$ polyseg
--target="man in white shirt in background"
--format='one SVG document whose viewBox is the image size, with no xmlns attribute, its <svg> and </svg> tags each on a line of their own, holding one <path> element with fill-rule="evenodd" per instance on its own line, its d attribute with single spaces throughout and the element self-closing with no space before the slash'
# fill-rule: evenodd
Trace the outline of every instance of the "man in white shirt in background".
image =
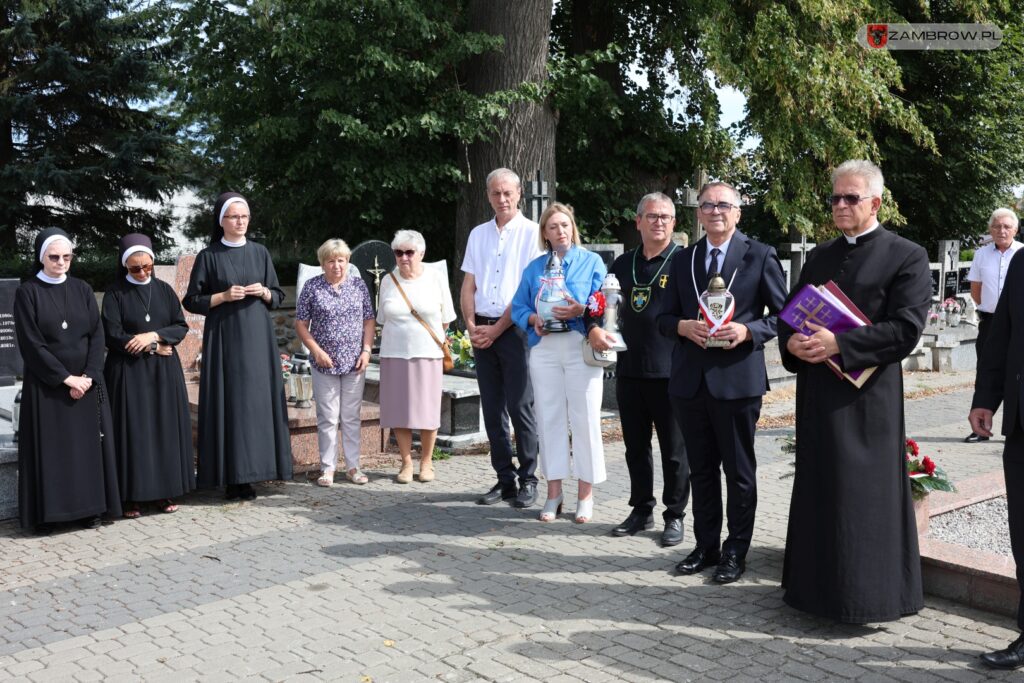
<svg viewBox="0 0 1024 683">
<path fill-rule="evenodd" d="M 971 297 L 976 305 L 979 322 L 976 349 L 977 358 L 980 363 L 992 318 L 1004 283 L 1010 262 L 1017 250 L 1024 246 L 1021 242 L 1014 239 L 1017 234 L 1019 226 L 1018 216 L 1009 208 L 998 208 L 991 215 L 989 221 L 989 233 L 993 239 L 990 243 L 976 250 L 968 277 L 971 284 Z M 967 443 L 976 443 L 980 441 L 987 441 L 988 437 L 972 432 L 963 440 Z"/>
<path fill-rule="evenodd" d="M 542 254 L 538 245 L 538 225 L 524 216 L 519 209 L 522 188 L 519 176 L 505 167 L 489 173 L 486 184 L 488 200 L 495 213 L 494 218 L 474 228 L 469 235 L 462 267 L 464 274 L 460 302 L 474 354 L 484 422 L 491 449 L 491 463 L 498 482 L 476 502 L 488 506 L 509 499 L 513 506 L 523 508 L 533 505 L 537 497 L 537 478 L 535 473 L 539 446 L 533 406 L 533 394 L 529 376 L 526 333 L 511 323 L 509 308 L 527 263 Z M 514 464 L 509 422 L 515 431 L 517 468 Z"/>
</svg>

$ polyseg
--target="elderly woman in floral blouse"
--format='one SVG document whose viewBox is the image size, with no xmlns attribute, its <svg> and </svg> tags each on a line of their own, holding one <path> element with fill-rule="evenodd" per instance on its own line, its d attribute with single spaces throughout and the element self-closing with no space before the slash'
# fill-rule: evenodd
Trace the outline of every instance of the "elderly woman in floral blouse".
<svg viewBox="0 0 1024 683">
<path fill-rule="evenodd" d="M 375 328 L 374 314 L 367 287 L 360 277 L 348 275 L 350 249 L 342 239 L 329 239 L 319 247 L 317 254 L 324 273 L 306 281 L 300 294 L 296 310 L 295 328 L 298 336 L 311 353 L 313 385 L 317 413 L 318 441 L 322 467 L 318 485 L 329 486 L 333 485 L 337 451 L 337 432 L 341 426 L 347 480 L 357 484 L 365 484 L 368 480 L 359 468 L 360 442 L 360 411 L 365 380 L 365 369 L 369 363 Z"/>
</svg>

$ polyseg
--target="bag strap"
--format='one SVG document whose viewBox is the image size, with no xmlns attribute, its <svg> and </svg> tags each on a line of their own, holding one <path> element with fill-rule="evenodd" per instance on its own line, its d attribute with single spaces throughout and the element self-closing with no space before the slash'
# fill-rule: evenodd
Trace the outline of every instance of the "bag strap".
<svg viewBox="0 0 1024 683">
<path fill-rule="evenodd" d="M 414 308 L 406 294 L 393 273 L 389 274 L 402 297 L 408 306 L 412 315 L 419 321 L 428 332 L 434 341 L 443 352 L 445 350 L 445 346 L 439 339 L 428 323 L 422 318 Z"/>
</svg>

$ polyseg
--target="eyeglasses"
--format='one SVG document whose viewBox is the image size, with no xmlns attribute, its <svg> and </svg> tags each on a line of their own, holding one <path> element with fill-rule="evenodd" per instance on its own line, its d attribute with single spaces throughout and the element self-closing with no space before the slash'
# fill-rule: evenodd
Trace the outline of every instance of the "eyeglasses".
<svg viewBox="0 0 1024 683">
<path fill-rule="evenodd" d="M 75 255 L 72 253 L 60 255 L 58 254 L 52 254 L 46 255 L 50 262 L 54 263 L 58 263 L 62 260 L 65 262 L 71 262 L 74 256 Z"/>
<path fill-rule="evenodd" d="M 414 249 L 409 249 L 403 250 L 395 249 L 394 251 L 395 259 L 404 257 L 411 258 L 418 252 Z"/>
<path fill-rule="evenodd" d="M 675 219 L 675 215 L 665 214 L 660 214 L 648 213 L 643 216 L 646 221 L 650 223 L 667 223 L 671 222 Z"/>
<path fill-rule="evenodd" d="M 225 220 L 237 222 L 248 222 L 251 216 L 247 214 L 233 214 L 231 215 L 225 215 L 224 218 Z"/>
<path fill-rule="evenodd" d="M 148 273 L 152 271 L 154 265 L 150 264 L 146 264 L 142 265 L 129 266 L 127 269 L 129 273 L 134 274 L 138 274 L 143 272 L 143 271 Z"/>
<path fill-rule="evenodd" d="M 699 205 L 701 212 L 705 214 L 713 214 L 716 208 L 721 213 L 725 213 L 737 207 L 729 202 L 720 202 L 716 203 L 708 202 L 704 202 Z"/>
<path fill-rule="evenodd" d="M 854 206 L 864 199 L 868 199 L 872 196 L 861 196 L 853 194 L 834 194 L 829 197 L 830 206 L 839 206 L 844 202 L 850 206 Z"/>
</svg>

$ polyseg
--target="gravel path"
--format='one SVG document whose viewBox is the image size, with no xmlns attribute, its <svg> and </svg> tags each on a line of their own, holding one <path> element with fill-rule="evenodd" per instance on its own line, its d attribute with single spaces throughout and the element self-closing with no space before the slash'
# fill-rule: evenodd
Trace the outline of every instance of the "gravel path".
<svg viewBox="0 0 1024 683">
<path fill-rule="evenodd" d="M 1002 496 L 939 515 L 931 518 L 927 537 L 1005 556 L 1012 556 L 1008 530 L 1006 497 Z"/>
</svg>

